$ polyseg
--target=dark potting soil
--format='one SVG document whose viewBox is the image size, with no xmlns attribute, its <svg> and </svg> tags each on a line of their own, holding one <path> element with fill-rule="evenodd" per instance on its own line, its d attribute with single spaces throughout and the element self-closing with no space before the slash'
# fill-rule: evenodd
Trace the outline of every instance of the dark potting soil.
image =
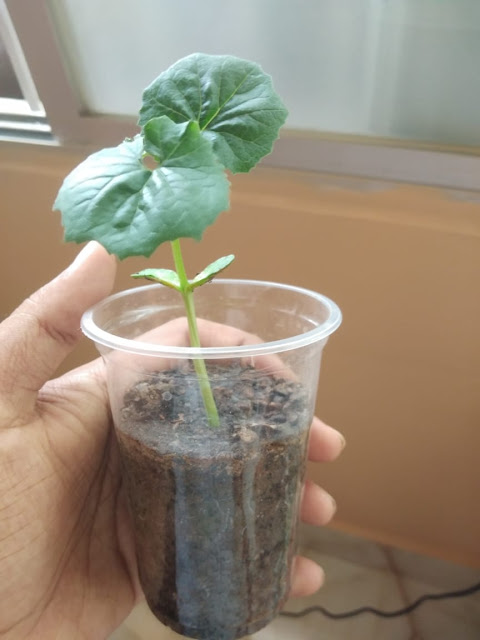
<svg viewBox="0 0 480 640">
<path fill-rule="evenodd" d="M 135 532 L 140 577 L 149 607 L 160 620 L 181 634 L 204 640 L 234 640 L 262 628 L 278 613 L 288 594 L 290 565 L 295 551 L 295 538 L 300 488 L 304 473 L 305 455 L 310 417 L 306 396 L 302 386 L 296 382 L 263 374 L 251 367 L 230 367 L 214 366 L 208 372 L 220 419 L 220 427 L 213 428 L 208 425 L 193 368 L 163 371 L 140 381 L 125 394 L 120 424 L 117 432 Z"/>
</svg>

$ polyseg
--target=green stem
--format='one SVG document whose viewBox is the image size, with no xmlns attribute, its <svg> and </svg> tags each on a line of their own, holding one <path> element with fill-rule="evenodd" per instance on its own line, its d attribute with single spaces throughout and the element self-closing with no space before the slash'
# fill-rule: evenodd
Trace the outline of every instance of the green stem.
<svg viewBox="0 0 480 640">
<path fill-rule="evenodd" d="M 180 290 L 185 306 L 189 330 L 191 346 L 201 348 L 193 297 L 193 291 L 187 277 L 182 256 L 180 245 L 180 241 L 178 239 L 171 242 L 172 249 L 175 266 L 180 282 L 181 289 Z M 220 423 L 217 409 L 211 388 L 204 359 L 193 358 L 193 363 L 198 379 L 203 401 L 209 422 L 211 427 L 218 427 Z"/>
</svg>

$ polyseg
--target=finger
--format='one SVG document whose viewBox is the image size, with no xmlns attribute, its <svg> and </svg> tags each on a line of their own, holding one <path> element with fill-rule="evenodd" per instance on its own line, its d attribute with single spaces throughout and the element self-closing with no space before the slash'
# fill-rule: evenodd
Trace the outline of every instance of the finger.
<svg viewBox="0 0 480 640">
<path fill-rule="evenodd" d="M 314 462 L 326 462 L 335 460 L 339 455 L 345 446 L 345 439 L 342 434 L 335 429 L 327 425 L 317 418 L 314 418 L 310 432 L 308 455 L 309 459 Z"/>
<path fill-rule="evenodd" d="M 199 319 L 198 322 L 199 330 L 202 346 L 209 347 L 250 346 L 260 344 L 264 342 L 262 338 L 256 335 L 235 327 L 220 324 L 215 322 Z M 243 358 L 241 362 L 245 365 L 249 364 L 257 369 L 262 370 L 272 375 L 279 376 L 284 376 L 287 378 L 294 378 L 293 374 L 286 366 L 278 354 L 272 353 Z"/>
<path fill-rule="evenodd" d="M 300 511 L 300 517 L 305 523 L 317 526 L 324 526 L 332 519 L 336 511 L 336 502 L 330 494 L 320 487 L 307 479 L 305 483 L 303 490 Z"/>
<path fill-rule="evenodd" d="M 159 356 L 148 358 L 128 352 L 119 350 L 110 352 L 107 365 L 116 371 L 116 384 L 119 395 L 123 394 L 138 378 L 141 372 L 147 374 L 158 371 L 172 369 L 179 366 L 178 360 L 174 356 L 170 357 Z M 260 338 L 235 327 L 225 325 L 199 318 L 197 321 L 202 347 L 238 347 L 258 344 L 262 342 Z M 187 319 L 183 317 L 177 317 L 138 336 L 135 341 L 159 345 L 163 347 L 188 347 L 190 343 L 190 338 Z M 287 369 L 278 356 L 273 354 L 256 356 L 248 359 L 248 363 L 263 371 L 267 371 L 271 374 L 288 374 Z M 227 358 L 221 361 L 224 365 L 228 360 Z"/>
<path fill-rule="evenodd" d="M 302 597 L 310 595 L 316 592 L 324 584 L 324 571 L 318 564 L 311 560 L 302 556 L 297 556 L 294 561 L 293 566 L 290 592 L 288 597 Z"/>
<path fill-rule="evenodd" d="M 23 415 L 33 409 L 37 392 L 50 377 L 80 338 L 80 320 L 83 312 L 110 292 L 113 285 L 115 274 L 115 261 L 97 242 L 91 242 L 81 252 L 73 263 L 66 270 L 20 305 L 0 326 L 0 383 L 2 390 L 6 392 L 6 399 L 13 411 Z"/>
<path fill-rule="evenodd" d="M 215 347 L 219 348 L 238 347 L 261 344 L 262 340 L 257 336 L 235 327 L 203 319 L 198 317 L 197 322 L 201 345 L 205 348 Z M 135 339 L 141 342 L 159 344 L 163 346 L 187 347 L 191 345 L 187 317 L 178 317 L 148 331 Z M 247 363 L 254 365 L 257 369 L 268 370 L 272 372 L 289 374 L 280 358 L 274 355 L 262 355 L 249 358 Z M 159 368 L 165 368 L 169 366 L 175 366 L 175 360 L 166 358 L 154 364 Z"/>
<path fill-rule="evenodd" d="M 93 398 L 99 398 L 107 407 L 109 403 L 105 367 L 103 359 L 100 357 L 87 363 L 81 365 L 56 378 L 49 380 L 38 393 L 39 401 L 47 398 L 54 393 L 57 404 L 64 396 L 70 403 L 71 393 L 77 393 L 80 395 L 86 392 Z"/>
</svg>

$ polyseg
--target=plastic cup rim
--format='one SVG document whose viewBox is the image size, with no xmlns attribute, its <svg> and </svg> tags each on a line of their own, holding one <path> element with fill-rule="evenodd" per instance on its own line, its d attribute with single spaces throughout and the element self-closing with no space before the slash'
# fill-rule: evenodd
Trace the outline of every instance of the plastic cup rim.
<svg viewBox="0 0 480 640">
<path fill-rule="evenodd" d="M 128 352 L 135 354 L 156 357 L 174 357 L 184 359 L 199 359 L 242 358 L 283 352 L 306 346 L 328 338 L 340 325 L 342 321 L 342 315 L 338 305 L 325 295 L 298 286 L 268 281 L 245 279 L 234 279 L 218 278 L 213 281 L 219 284 L 241 284 L 257 286 L 264 286 L 291 291 L 314 299 L 323 304 L 329 311 L 328 319 L 307 332 L 279 340 L 256 344 L 225 347 L 203 347 L 199 348 L 175 346 L 144 342 L 137 339 L 122 338 L 100 328 L 93 319 L 96 311 L 110 302 L 149 289 L 165 287 L 160 284 L 150 284 L 121 291 L 103 299 L 84 313 L 81 320 L 81 327 L 83 334 L 97 344 L 119 351 Z"/>
</svg>

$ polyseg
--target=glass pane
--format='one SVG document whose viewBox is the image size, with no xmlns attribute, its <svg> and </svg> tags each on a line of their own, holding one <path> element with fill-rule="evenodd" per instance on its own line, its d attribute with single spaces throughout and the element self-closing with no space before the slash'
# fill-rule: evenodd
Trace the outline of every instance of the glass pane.
<svg viewBox="0 0 480 640">
<path fill-rule="evenodd" d="M 295 129 L 404 139 L 460 145 L 480 145 L 480 0 L 278 0 L 245 0 L 241 2 L 176 0 L 102 0 L 50 0 L 50 6 L 66 61 L 85 109 L 93 113 L 135 114 L 138 110 L 141 91 L 160 72 L 177 59 L 192 52 L 229 53 L 256 60 L 274 77 L 276 87 L 290 110 L 288 125 Z"/>
<path fill-rule="evenodd" d="M 11 63 L 0 36 L 0 98 L 23 99 L 23 95 Z"/>
<path fill-rule="evenodd" d="M 0 0 L 0 140 L 51 140 L 51 130 L 45 119 L 45 113 L 39 99 L 15 31 L 12 25 L 4 2 Z"/>
</svg>

